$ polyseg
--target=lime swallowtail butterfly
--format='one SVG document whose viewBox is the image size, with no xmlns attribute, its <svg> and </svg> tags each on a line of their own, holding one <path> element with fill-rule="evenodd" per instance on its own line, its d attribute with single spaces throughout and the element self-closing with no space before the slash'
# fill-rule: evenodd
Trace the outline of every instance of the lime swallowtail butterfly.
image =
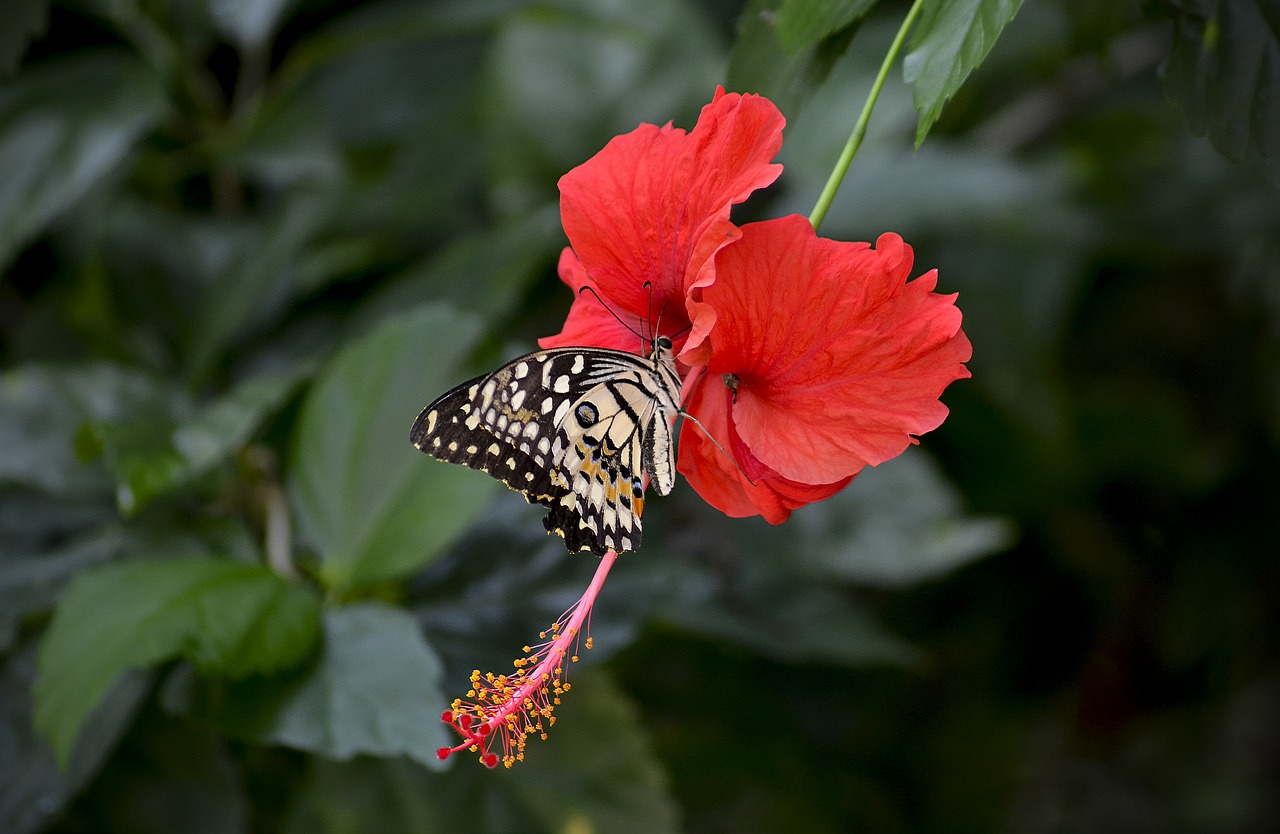
<svg viewBox="0 0 1280 834">
<path fill-rule="evenodd" d="M 648 358 L 619 350 L 579 347 L 542 350 L 518 358 L 489 373 L 455 387 L 425 407 L 411 429 L 410 439 L 418 449 L 440 460 L 483 471 L 524 495 L 527 501 L 549 508 L 543 522 L 548 531 L 561 535 L 570 551 L 587 550 L 599 555 L 638 549 L 642 537 L 641 518 L 644 502 L 643 475 L 646 471 L 660 495 L 670 493 L 675 479 L 674 421 L 679 411 L 681 381 L 675 366 L 670 339 L 658 336 Z"/>
</svg>

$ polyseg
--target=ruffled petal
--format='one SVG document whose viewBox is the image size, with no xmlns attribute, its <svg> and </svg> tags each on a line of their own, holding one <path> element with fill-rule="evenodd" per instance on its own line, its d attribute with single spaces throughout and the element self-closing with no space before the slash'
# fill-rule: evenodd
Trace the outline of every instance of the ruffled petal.
<svg viewBox="0 0 1280 834">
<path fill-rule="evenodd" d="M 935 271 L 908 283 L 913 254 L 897 235 L 884 234 L 872 250 L 866 243 L 848 243 L 819 238 L 804 217 L 792 216 L 743 227 L 743 238 L 718 256 L 719 282 L 703 291 L 703 300 L 718 311 L 708 372 L 738 377 L 732 422 L 742 441 L 759 460 L 785 478 L 802 483 L 830 483 L 900 454 L 919 434 L 937 427 L 948 412 L 938 398 L 949 382 L 970 375 L 963 365 L 971 356 L 971 345 L 963 333 L 955 298 L 934 293 Z"/>
<path fill-rule="evenodd" d="M 619 311 L 648 320 L 661 318 L 663 332 L 675 332 L 691 324 L 684 305 L 691 288 L 710 285 L 714 280 L 713 253 L 737 237 L 737 229 L 729 220 L 730 207 L 777 178 L 782 166 L 769 163 L 780 147 L 784 118 L 772 103 L 757 95 L 726 94 L 719 88 L 713 101 L 704 107 L 695 128 L 689 133 L 671 126 L 644 125 L 612 140 L 596 156 L 564 175 L 560 181 L 562 222 L 571 245 L 599 292 Z"/>
<path fill-rule="evenodd" d="M 681 427 L 678 468 L 690 484 L 705 501 L 731 517 L 761 516 L 772 524 L 779 524 L 786 520 L 794 509 L 828 497 L 846 486 L 853 477 L 845 477 L 832 484 L 803 484 L 781 477 L 752 458 L 750 452 L 743 447 L 733 427 L 730 392 L 718 383 L 697 388 L 685 407 L 698 418 L 698 425 L 687 420 Z M 708 434 L 716 438 L 723 450 L 709 439 Z M 741 469 L 751 473 L 750 481 Z"/>
</svg>

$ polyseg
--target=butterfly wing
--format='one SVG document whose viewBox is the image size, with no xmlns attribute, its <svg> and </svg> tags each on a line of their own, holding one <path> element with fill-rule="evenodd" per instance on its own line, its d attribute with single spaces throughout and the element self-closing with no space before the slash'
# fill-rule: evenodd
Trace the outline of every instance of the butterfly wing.
<svg viewBox="0 0 1280 834">
<path fill-rule="evenodd" d="M 607 368 L 615 372 L 576 401 L 557 428 L 552 450 L 558 453 L 559 469 L 571 487 L 543 521 L 548 530 L 562 535 L 571 550 L 586 549 L 599 553 L 612 549 L 621 552 L 637 549 L 642 539 L 641 518 L 644 501 L 643 462 L 643 425 L 653 408 L 651 400 L 636 393 L 629 381 L 630 369 Z"/>
<path fill-rule="evenodd" d="M 567 478 L 570 490 L 543 520 L 548 530 L 563 535 L 569 549 L 587 549 L 596 552 L 637 550 L 642 540 L 641 518 L 644 501 L 644 473 L 647 468 L 661 494 L 669 493 L 674 481 L 674 448 L 669 440 L 678 405 L 680 381 L 672 360 L 660 352 L 648 360 L 632 354 L 600 349 L 587 349 L 578 378 L 581 384 L 596 383 L 571 405 L 564 417 L 557 421 L 553 451 L 560 472 Z"/>
<path fill-rule="evenodd" d="M 425 408 L 411 429 L 411 440 L 419 449 L 439 459 L 483 471 L 551 510 L 543 521 L 547 529 L 564 537 L 569 550 L 585 549 L 601 555 L 610 550 L 635 550 L 640 544 L 640 517 L 643 507 L 643 471 L 655 451 L 646 428 L 661 423 L 660 460 L 649 469 L 660 473 L 658 486 L 665 495 L 674 477 L 669 418 L 660 411 L 675 409 L 671 384 L 641 357 L 620 351 L 589 348 L 565 348 L 531 353 L 447 392 Z M 679 381 L 672 366 L 669 378 Z"/>
<path fill-rule="evenodd" d="M 479 392 L 492 375 L 486 375 L 461 384 L 442 395 L 425 408 L 414 423 L 410 435 L 411 442 L 422 451 L 442 461 L 464 465 L 490 475 L 522 494 L 529 502 L 551 506 L 567 493 L 567 487 L 553 483 L 553 470 L 545 464 L 546 456 L 534 457 L 533 450 L 537 447 L 520 442 L 513 443 L 502 431 L 490 428 L 479 416 L 480 405 Z"/>
</svg>

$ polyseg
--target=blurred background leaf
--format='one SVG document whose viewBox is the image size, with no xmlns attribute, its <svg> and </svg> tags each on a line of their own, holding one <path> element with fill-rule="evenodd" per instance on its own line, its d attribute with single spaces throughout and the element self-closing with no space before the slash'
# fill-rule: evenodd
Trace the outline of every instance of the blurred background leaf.
<svg viewBox="0 0 1280 834">
<path fill-rule="evenodd" d="M 777 12 L 777 28 L 778 36 L 789 53 L 793 53 L 845 29 L 867 15 L 878 0 L 842 0 L 838 2 L 825 2 L 821 0 L 784 0 Z"/>
<path fill-rule="evenodd" d="M 4 140 L 0 145 L 0 169 L 8 173 L 0 194 L 0 264 L 7 264 L 19 248 L 42 230 L 124 160 L 141 134 L 155 124 L 164 105 L 159 80 L 139 59 L 117 49 L 102 49 L 50 59 L 7 83 L 0 93 L 0 126 Z"/>
<path fill-rule="evenodd" d="M 973 69 L 984 61 L 1003 29 L 1014 19 L 1022 0 L 952 0 L 926 4 L 911 35 L 910 49 L 904 60 L 904 80 L 912 85 L 915 107 L 920 117 L 914 145 L 918 149 L 941 113 L 943 106 L 958 90 Z"/>
<path fill-rule="evenodd" d="M 303 408 L 293 456 L 295 502 L 303 528 L 323 558 L 322 576 L 326 584 L 338 588 L 400 578 L 428 563 L 459 535 L 485 507 L 485 499 L 499 489 L 495 482 L 474 478 L 462 467 L 424 466 L 407 438 L 409 429 L 424 403 L 460 380 L 457 370 L 477 336 L 479 324 L 440 304 L 393 318 L 337 355 L 321 375 Z"/>
<path fill-rule="evenodd" d="M 1174 4 L 1175 30 L 1173 45 L 1166 67 L 1169 88 L 1185 110 L 1193 133 L 1209 136 L 1216 148 L 1229 158 L 1253 165 L 1274 185 L 1280 184 L 1280 112 L 1265 105 L 1280 96 L 1280 9 L 1265 0 L 1218 0 Z"/>
<path fill-rule="evenodd" d="M 796 121 L 847 49 L 856 32 L 858 17 L 850 13 L 845 24 L 819 37 L 813 37 L 816 22 L 810 23 L 805 14 L 811 6 L 789 8 L 784 0 L 749 0 L 739 21 L 736 41 L 726 71 L 728 89 L 758 92 L 774 101 L 791 122 Z M 787 26 L 787 46 L 780 28 L 779 19 Z"/>
<path fill-rule="evenodd" d="M 316 598 L 304 588 L 289 586 L 262 567 L 215 559 L 195 558 L 164 561 L 140 560 L 108 566 L 79 574 L 69 587 L 40 652 L 39 671 L 34 687 L 36 727 L 50 740 L 61 764 L 67 762 L 84 716 L 98 704 L 108 686 L 119 674 L 182 655 L 192 660 L 203 672 L 238 677 L 277 670 L 298 664 L 313 647 L 317 638 L 319 612 Z"/>
<path fill-rule="evenodd" d="M 425 643 L 413 618 L 401 610 L 369 602 L 328 611 L 324 619 L 325 645 L 316 669 L 294 691 L 276 715 L 262 739 L 344 761 L 358 754 L 385 756 L 405 755 L 433 769 L 442 766 L 435 751 L 451 743 L 436 707 L 447 698 L 440 690 L 441 663 Z"/>
</svg>

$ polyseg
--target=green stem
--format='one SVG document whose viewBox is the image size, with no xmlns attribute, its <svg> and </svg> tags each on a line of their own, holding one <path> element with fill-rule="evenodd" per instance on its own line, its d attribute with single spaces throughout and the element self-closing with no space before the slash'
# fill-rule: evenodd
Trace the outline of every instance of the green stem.
<svg viewBox="0 0 1280 834">
<path fill-rule="evenodd" d="M 891 67 L 895 61 L 905 39 L 924 6 L 925 0 L 915 0 L 907 14 L 884 59 L 866 101 L 850 136 L 809 218 L 815 230 L 819 228 L 839 188 L 864 137 L 871 114 Z"/>
</svg>

